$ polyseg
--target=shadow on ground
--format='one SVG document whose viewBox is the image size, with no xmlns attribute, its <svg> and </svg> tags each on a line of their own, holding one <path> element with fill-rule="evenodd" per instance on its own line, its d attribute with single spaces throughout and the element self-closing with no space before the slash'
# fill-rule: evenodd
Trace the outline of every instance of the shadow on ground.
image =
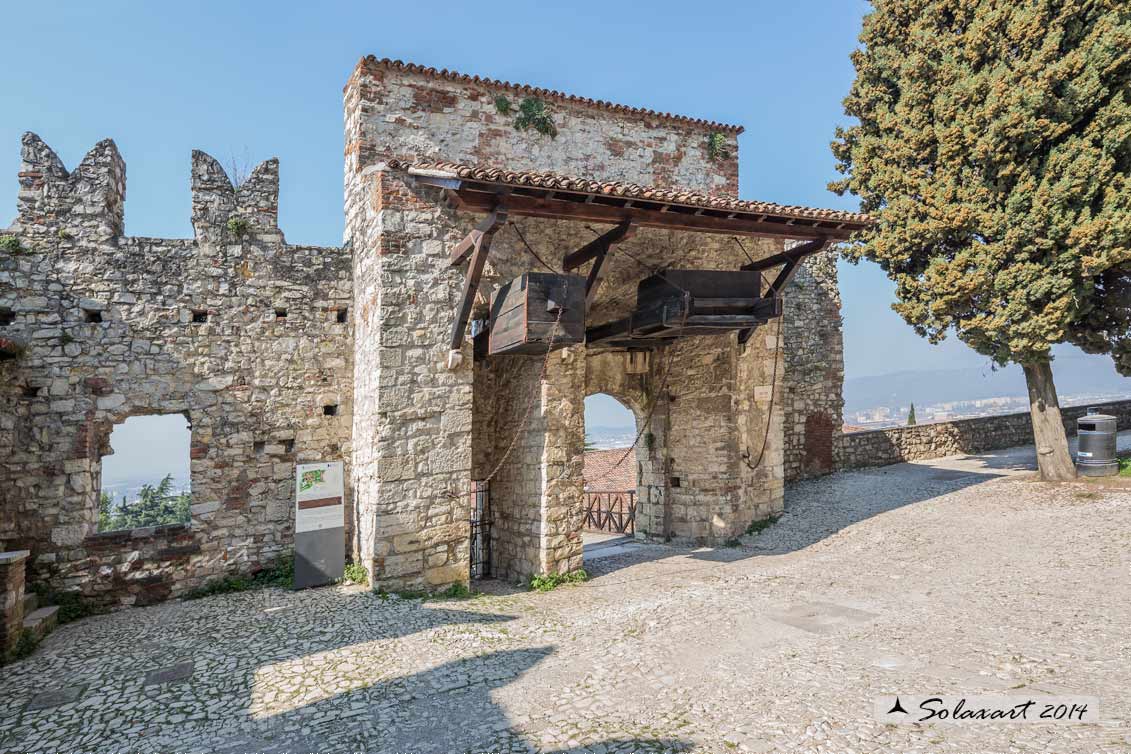
<svg viewBox="0 0 1131 754">
<path fill-rule="evenodd" d="M 585 566 L 591 576 L 603 576 L 637 563 L 677 557 L 707 563 L 726 563 L 767 555 L 781 555 L 807 548 L 865 519 L 1003 477 L 1030 472 L 1035 465 L 1032 447 L 860 469 L 793 483 L 786 488 L 784 511 L 778 519 L 759 531 L 748 533 L 730 546 L 710 548 L 628 542 L 602 543 L 587 548 Z"/>
<path fill-rule="evenodd" d="M 3 692 L 10 703 L 0 713 L 0 751 L 66 750 L 96 752 L 120 750 L 246 752 L 413 752 L 419 754 L 483 751 L 526 751 L 544 746 L 546 751 L 580 753 L 599 743 L 606 752 L 682 751 L 691 745 L 674 739 L 604 737 L 595 729 L 563 748 L 528 740 L 491 696 L 555 652 L 552 646 L 502 650 L 460 658 L 461 647 L 509 641 L 501 626 L 516 616 L 486 611 L 483 602 L 384 599 L 366 590 L 330 588 L 295 592 L 274 589 L 174 603 L 93 618 L 59 629 L 33 657 L 4 668 Z M 407 674 L 422 665 L 434 667 Z"/>
</svg>

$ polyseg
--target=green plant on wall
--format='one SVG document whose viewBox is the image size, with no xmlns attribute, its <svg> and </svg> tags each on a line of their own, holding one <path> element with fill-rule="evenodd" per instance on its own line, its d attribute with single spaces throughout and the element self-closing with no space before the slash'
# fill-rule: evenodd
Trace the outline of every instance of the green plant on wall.
<svg viewBox="0 0 1131 754">
<path fill-rule="evenodd" d="M 517 130 L 523 131 L 531 129 L 543 135 L 550 136 L 553 140 L 558 134 L 558 130 L 544 101 L 535 97 L 526 97 L 516 107 L 506 95 L 499 95 L 494 100 L 494 106 L 497 113 L 504 116 L 516 114 L 512 125 Z"/>
<path fill-rule="evenodd" d="M 245 218 L 235 217 L 230 217 L 227 222 L 227 228 L 232 235 L 241 239 L 247 235 L 250 227 L 248 222 Z"/>
<path fill-rule="evenodd" d="M 10 235 L 0 235 L 0 251 L 15 255 L 24 253 L 26 250 L 22 245 L 20 241 L 16 236 Z"/>
<path fill-rule="evenodd" d="M 708 138 L 707 147 L 707 151 L 708 159 L 712 162 L 729 159 L 730 153 L 725 136 L 719 132 L 712 132 Z"/>
<path fill-rule="evenodd" d="M 556 138 L 558 131 L 543 101 L 533 97 L 527 97 L 519 104 L 518 113 L 513 123 L 514 128 L 519 131 L 532 129 L 541 134 Z"/>
</svg>

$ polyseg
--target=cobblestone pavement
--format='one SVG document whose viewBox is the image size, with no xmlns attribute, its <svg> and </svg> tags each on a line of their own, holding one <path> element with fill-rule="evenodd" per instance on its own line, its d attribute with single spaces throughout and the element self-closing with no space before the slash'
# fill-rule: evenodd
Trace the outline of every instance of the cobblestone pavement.
<svg viewBox="0 0 1131 754">
<path fill-rule="evenodd" d="M 386 600 L 355 586 L 295 593 L 273 590 L 178 602 L 89 619 L 58 629 L 32 658 L 0 669 L 0 751 L 387 752 L 588 752 L 685 750 L 707 752 L 1127 752 L 1131 745 L 1131 493 L 1080 483 L 1052 487 L 1015 473 L 1022 464 L 982 459 L 910 464 L 839 475 L 792 486 L 781 521 L 735 547 L 711 551 L 637 545 L 592 561 L 593 581 L 546 594 L 506 591 L 461 601 Z M 1086 694 L 1101 699 L 1101 722 L 1091 724 L 880 725 L 870 717 L 874 697 L 902 692 L 952 694 Z"/>
</svg>

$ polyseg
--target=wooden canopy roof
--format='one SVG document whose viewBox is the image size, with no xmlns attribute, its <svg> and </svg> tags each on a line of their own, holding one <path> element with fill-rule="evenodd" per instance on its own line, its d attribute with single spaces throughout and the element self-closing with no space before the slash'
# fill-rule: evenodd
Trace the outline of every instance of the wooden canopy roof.
<svg viewBox="0 0 1131 754">
<path fill-rule="evenodd" d="M 845 240 L 871 223 L 868 215 L 844 211 L 782 205 L 681 190 L 575 178 L 552 173 L 514 171 L 446 162 L 410 162 L 390 160 L 387 167 L 409 173 L 422 182 L 444 188 L 461 209 L 480 212 L 493 212 L 503 204 L 510 215 L 607 223 L 630 221 L 634 226 L 737 235 L 798 239 Z"/>
</svg>

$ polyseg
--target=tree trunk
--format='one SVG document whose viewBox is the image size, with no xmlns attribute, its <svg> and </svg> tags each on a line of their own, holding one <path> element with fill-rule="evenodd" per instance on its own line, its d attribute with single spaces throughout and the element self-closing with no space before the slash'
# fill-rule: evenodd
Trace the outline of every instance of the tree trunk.
<svg viewBox="0 0 1131 754">
<path fill-rule="evenodd" d="M 1076 479 L 1075 466 L 1070 454 L 1057 398 L 1050 361 L 1022 365 L 1026 380 L 1030 404 L 1030 410 L 1038 462 L 1041 478 L 1047 481 L 1063 481 Z"/>
</svg>

